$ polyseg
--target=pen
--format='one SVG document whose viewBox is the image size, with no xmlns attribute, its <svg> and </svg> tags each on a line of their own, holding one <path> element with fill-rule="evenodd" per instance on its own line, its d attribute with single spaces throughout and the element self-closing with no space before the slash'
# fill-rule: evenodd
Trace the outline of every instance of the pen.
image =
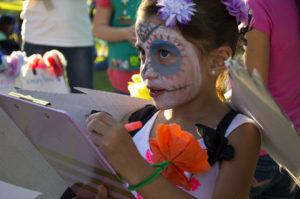
<svg viewBox="0 0 300 199">
<path fill-rule="evenodd" d="M 137 122 L 133 122 L 125 124 L 124 123 L 124 128 L 129 132 L 134 131 L 142 127 L 142 122 L 140 121 L 135 121 Z"/>
</svg>

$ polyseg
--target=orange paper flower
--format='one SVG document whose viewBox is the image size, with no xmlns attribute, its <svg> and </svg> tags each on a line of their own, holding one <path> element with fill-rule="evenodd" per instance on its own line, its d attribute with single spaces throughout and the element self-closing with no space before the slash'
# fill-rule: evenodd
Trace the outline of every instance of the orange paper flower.
<svg viewBox="0 0 300 199">
<path fill-rule="evenodd" d="M 156 131 L 156 139 L 150 138 L 150 146 L 152 150 L 153 154 L 153 163 L 157 164 L 161 163 L 165 160 L 173 164 L 169 166 L 161 173 L 166 177 L 173 183 L 177 185 L 181 186 L 188 190 L 191 188 L 190 184 L 187 178 L 184 174 L 184 171 L 189 172 L 195 174 L 202 174 L 207 171 L 210 170 L 210 166 L 208 162 L 208 158 L 207 151 L 203 149 L 199 142 L 195 138 L 192 134 L 181 130 L 180 126 L 176 124 L 171 124 L 167 125 L 163 124 L 159 124 Z"/>
</svg>

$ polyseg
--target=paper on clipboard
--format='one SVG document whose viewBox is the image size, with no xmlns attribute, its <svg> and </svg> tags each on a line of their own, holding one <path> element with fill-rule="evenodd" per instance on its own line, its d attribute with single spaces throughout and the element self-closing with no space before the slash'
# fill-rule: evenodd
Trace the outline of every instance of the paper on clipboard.
<svg viewBox="0 0 300 199">
<path fill-rule="evenodd" d="M 119 121 L 128 113 L 141 108 L 147 104 L 152 104 L 152 101 L 109 92 L 84 88 L 79 88 L 74 88 L 84 93 L 70 93 L 66 94 L 62 93 L 56 93 L 37 91 L 18 89 L 17 92 L 26 95 L 30 95 L 33 97 L 50 101 L 53 106 L 58 109 L 63 110 L 69 113 L 83 130 L 87 133 L 86 121 L 86 115 L 90 114 L 91 110 L 95 110 L 107 112 L 111 114 L 113 118 Z"/>
<path fill-rule="evenodd" d="M 104 183 L 110 189 L 110 193 L 113 197 L 120 198 L 134 198 L 130 191 L 128 190 L 102 155 L 86 136 L 86 135 L 69 114 L 63 111 L 33 103 L 28 101 L 1 94 L 0 95 L 0 104 L 3 109 L 17 125 L 26 136 L 44 156 L 46 160 L 50 163 L 73 190 L 76 193 L 79 187 L 84 187 L 84 191 L 80 191 L 80 196 L 86 198 L 93 197 L 96 192 L 97 185 Z"/>
<path fill-rule="evenodd" d="M 238 110 L 251 117 L 261 126 L 263 131 L 262 136 L 262 148 L 266 150 L 271 157 L 280 165 L 287 169 L 287 170 L 294 179 L 296 183 L 300 186 L 300 158 L 299 154 L 300 148 L 300 135 L 296 128 L 273 98 L 263 83 L 259 74 L 255 69 L 251 74 L 240 58 L 237 58 L 238 61 L 228 60 L 226 64 L 228 66 L 230 82 L 232 86 L 232 103 Z"/>
<path fill-rule="evenodd" d="M 125 115 L 126 114 L 133 111 L 133 110 L 137 110 L 141 108 L 147 104 L 152 104 L 151 100 L 142 99 L 125 95 L 114 93 L 96 90 L 84 88 L 76 87 L 74 88 L 88 95 L 90 100 L 92 101 L 91 103 L 100 108 L 101 111 L 104 111 L 109 113 L 117 120 L 121 120 Z"/>
</svg>

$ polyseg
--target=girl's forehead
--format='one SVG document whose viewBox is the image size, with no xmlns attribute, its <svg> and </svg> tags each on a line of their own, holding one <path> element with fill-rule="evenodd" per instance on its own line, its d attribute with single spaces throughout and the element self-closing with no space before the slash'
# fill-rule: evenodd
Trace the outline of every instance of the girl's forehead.
<svg viewBox="0 0 300 199">
<path fill-rule="evenodd" d="M 143 43 L 147 41 L 149 39 L 153 32 L 154 32 L 158 29 L 160 28 L 161 24 L 156 24 L 149 22 L 144 22 L 142 23 L 137 23 L 136 32 L 137 32 L 138 40 Z"/>
<path fill-rule="evenodd" d="M 136 28 L 138 39 L 138 43 L 144 43 L 148 42 L 149 38 L 153 37 L 154 36 L 161 39 L 166 40 L 170 40 L 170 38 L 175 38 L 182 41 L 183 42 L 189 42 L 184 39 L 184 38 L 178 31 L 174 29 L 166 28 L 163 23 L 155 23 L 149 20 L 150 21 L 140 22 L 138 20 Z"/>
</svg>

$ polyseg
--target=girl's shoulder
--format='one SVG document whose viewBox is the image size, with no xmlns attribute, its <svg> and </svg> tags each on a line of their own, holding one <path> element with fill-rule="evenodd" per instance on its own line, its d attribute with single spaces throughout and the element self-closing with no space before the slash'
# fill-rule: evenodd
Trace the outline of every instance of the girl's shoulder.
<svg viewBox="0 0 300 199">
<path fill-rule="evenodd" d="M 240 198 L 247 198 L 244 196 L 248 195 L 249 187 L 252 181 L 252 177 L 255 170 L 256 165 L 259 153 L 260 145 L 260 134 L 258 128 L 254 124 L 252 120 L 246 116 L 241 114 L 238 114 L 229 127 L 228 143 L 234 150 L 234 157 L 228 161 L 222 161 L 219 174 L 218 181 L 214 190 L 216 198 L 218 198 L 224 195 L 224 189 L 228 197 L 232 193 L 237 193 L 234 191 L 239 190 L 239 195 L 235 195 L 235 197 Z"/>
<path fill-rule="evenodd" d="M 251 145 L 256 144 L 260 145 L 261 141 L 261 133 L 259 128 L 255 121 L 249 117 L 241 113 L 238 113 L 226 130 L 225 137 L 229 138 L 228 139 L 229 144 L 230 144 L 235 148 L 239 148 L 239 145 L 243 145 L 247 148 L 247 145 Z"/>
<path fill-rule="evenodd" d="M 247 116 L 241 113 L 237 113 L 235 117 L 233 118 L 231 122 L 228 126 L 227 128 L 224 136 L 227 137 L 236 129 L 245 124 L 255 127 L 256 127 L 256 124 L 254 120 Z"/>
<path fill-rule="evenodd" d="M 229 126 L 227 130 L 225 135 L 228 139 L 228 143 L 234 147 L 237 152 L 241 149 L 247 149 L 246 151 L 250 150 L 251 151 L 255 150 L 260 147 L 261 141 L 261 133 L 259 128 L 253 119 L 252 119 L 247 116 L 242 114 L 238 114 Z"/>
<path fill-rule="evenodd" d="M 234 158 L 236 149 L 239 148 L 239 144 L 247 141 L 243 141 L 248 137 L 252 135 L 253 137 L 249 139 L 249 143 L 257 142 L 255 137 L 260 135 L 256 134 L 257 129 L 254 124 L 256 123 L 250 118 L 238 112 L 231 110 L 222 118 L 218 125 L 216 129 L 211 128 L 201 124 L 196 124 L 197 128 L 198 134 L 202 137 L 204 144 L 203 144 L 208 150 L 209 161 L 211 165 L 218 161 L 226 160 L 230 160 Z M 236 137 L 239 137 L 240 140 L 237 140 Z"/>
</svg>

